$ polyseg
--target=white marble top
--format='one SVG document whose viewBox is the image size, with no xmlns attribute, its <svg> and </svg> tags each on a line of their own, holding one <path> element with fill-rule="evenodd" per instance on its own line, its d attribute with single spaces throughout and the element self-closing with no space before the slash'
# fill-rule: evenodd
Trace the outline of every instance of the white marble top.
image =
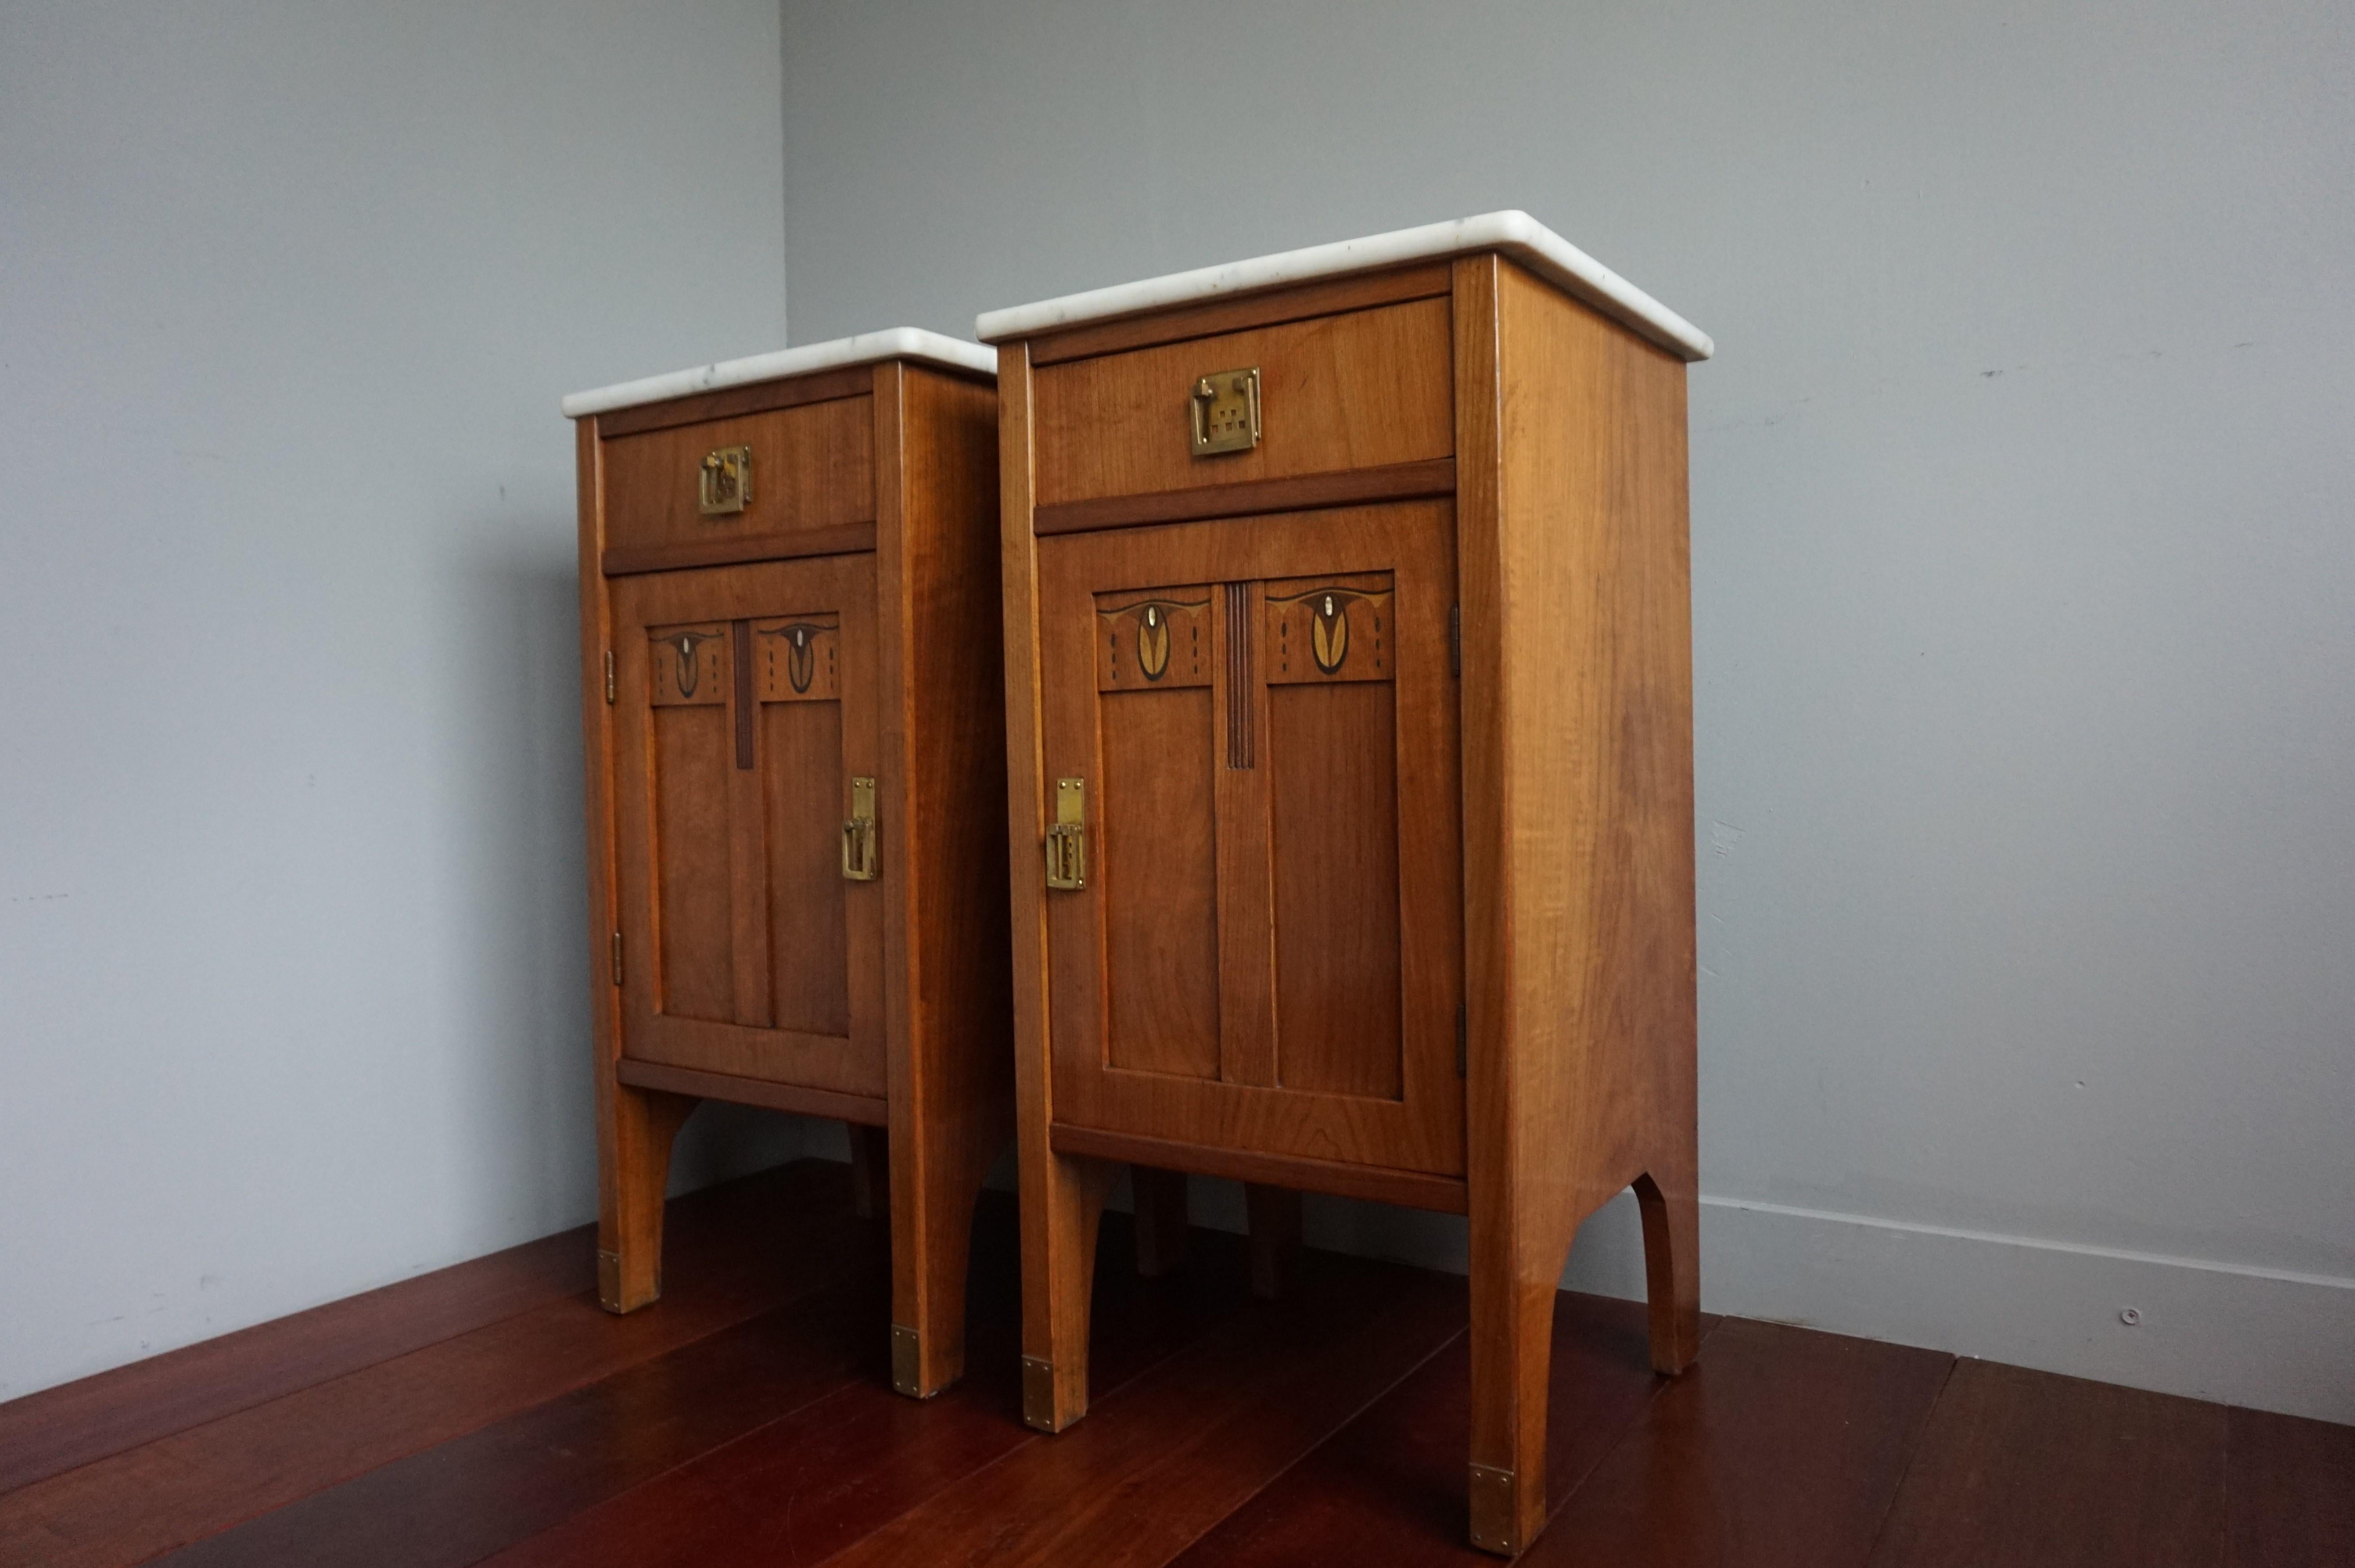
<svg viewBox="0 0 2355 1568">
<path fill-rule="evenodd" d="M 1340 274 L 1369 270 L 1455 255 L 1492 250 L 1500 252 L 1689 362 L 1709 358 L 1715 349 L 1710 337 L 1521 211 L 1508 210 L 1191 270 L 984 313 L 976 319 L 976 336 L 988 344 L 1097 320 Z"/>
<path fill-rule="evenodd" d="M 916 328 L 900 327 L 659 375 L 566 396 L 560 402 L 564 417 L 575 418 L 702 392 L 862 364 L 905 359 L 995 376 L 997 357 L 993 348 Z"/>
</svg>

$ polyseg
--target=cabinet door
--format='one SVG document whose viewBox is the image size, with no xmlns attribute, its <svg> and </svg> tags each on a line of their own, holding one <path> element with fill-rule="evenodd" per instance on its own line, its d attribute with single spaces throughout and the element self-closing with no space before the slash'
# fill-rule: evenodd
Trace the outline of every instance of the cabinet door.
<svg viewBox="0 0 2355 1568">
<path fill-rule="evenodd" d="M 1463 1086 L 1458 1060 L 1462 960 L 1458 715 L 1451 642 L 1455 591 L 1452 507 L 1425 503 L 1056 536 L 1039 541 L 1040 652 L 1049 821 L 1061 812 L 1060 779 L 1082 780 L 1083 885 L 1048 893 L 1054 1118 L 1073 1125 L 1231 1148 L 1446 1174 L 1463 1171 Z"/>
<path fill-rule="evenodd" d="M 861 796 L 853 782 L 879 773 L 873 557 L 856 555 L 623 578 L 614 583 L 616 866 L 623 940 L 623 1051 L 629 1057 L 877 1097 L 886 1089 L 881 997 L 882 882 L 846 878 L 845 827 Z"/>
</svg>

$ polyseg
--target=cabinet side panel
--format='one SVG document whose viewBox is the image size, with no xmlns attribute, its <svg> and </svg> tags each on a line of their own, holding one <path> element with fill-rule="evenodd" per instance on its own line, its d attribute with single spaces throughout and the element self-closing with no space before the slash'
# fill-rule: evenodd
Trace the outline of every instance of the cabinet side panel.
<svg viewBox="0 0 2355 1568">
<path fill-rule="evenodd" d="M 877 605 L 883 610 L 885 883 L 900 890 L 889 945 L 900 949 L 890 1060 L 894 1253 L 894 1324 L 914 1331 L 912 1361 L 895 1361 L 895 1385 L 911 1393 L 933 1391 L 962 1368 L 966 1241 L 973 1202 L 987 1168 L 1012 1133 L 1012 968 L 1007 916 L 1004 652 L 1001 626 L 996 388 L 907 364 L 878 370 L 878 401 L 891 391 L 898 418 L 877 421 L 894 439 L 882 464 L 892 493 L 879 511 Z"/>
<path fill-rule="evenodd" d="M 1695 1006 L 1689 556 L 1683 365 L 1508 263 L 1498 275 L 1504 431 L 1501 505 L 1510 646 L 1504 676 L 1510 723 L 1508 853 L 1517 871 L 1511 921 L 1516 969 L 1517 1116 L 1524 1139 L 1567 1141 L 1567 1159 L 1550 1162 L 1539 1186 L 1561 1234 L 1671 1149 L 1690 1157 Z"/>
<path fill-rule="evenodd" d="M 959 1078 L 999 1099 L 1010 1097 L 1011 958 L 1006 920 L 1007 857 L 1004 634 L 1001 628 L 997 398 L 994 387 L 908 365 L 903 369 L 904 434 L 901 452 L 909 625 L 903 629 L 907 691 L 887 698 L 923 715 L 911 733 L 908 810 L 917 872 L 913 923 L 921 952 L 916 982 L 920 1014 L 953 1006 L 966 1043 Z"/>
</svg>

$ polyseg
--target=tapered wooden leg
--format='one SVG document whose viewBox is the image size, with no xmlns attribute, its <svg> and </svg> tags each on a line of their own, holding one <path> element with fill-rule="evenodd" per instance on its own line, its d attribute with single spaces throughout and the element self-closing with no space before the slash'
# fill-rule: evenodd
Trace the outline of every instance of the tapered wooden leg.
<svg viewBox="0 0 2355 1568">
<path fill-rule="evenodd" d="M 661 1258 L 665 1194 L 670 1153 L 677 1131 L 698 1101 L 691 1097 L 643 1090 L 610 1081 L 601 1100 L 598 1285 L 601 1304 L 610 1312 L 626 1313 L 654 1303 L 661 1295 Z"/>
<path fill-rule="evenodd" d="M 1290 1288 L 1297 1273 L 1302 1233 L 1301 1196 L 1296 1191 L 1256 1184 L 1245 1185 L 1253 1295 L 1269 1300 L 1281 1297 Z"/>
<path fill-rule="evenodd" d="M 1528 1546 L 1544 1524 L 1548 1391 L 1552 1318 L 1556 1289 L 1555 1277 L 1515 1279 L 1507 1270 L 1481 1267 L 1476 1250 L 1471 1281 L 1471 1336 L 1473 1426 L 1469 1478 L 1471 1544 L 1492 1552 L 1514 1556 Z"/>
<path fill-rule="evenodd" d="M 954 1092 L 945 1074 L 910 1091 L 928 1097 L 924 1111 L 895 1102 L 890 1137 L 872 1139 L 879 1171 L 888 1170 L 888 1204 L 891 1226 L 893 1301 L 890 1342 L 893 1387 L 910 1397 L 930 1398 L 955 1382 L 964 1372 L 966 1289 L 975 1207 L 991 1163 L 1012 1134 L 1012 1107 L 1003 1096 L 987 1097 L 971 1088 Z"/>
<path fill-rule="evenodd" d="M 1157 1278 L 1175 1271 L 1184 1263 L 1190 1229 L 1188 1203 L 1188 1179 L 1185 1173 L 1136 1166 L 1131 1168 L 1137 1272 L 1144 1278 Z"/>
<path fill-rule="evenodd" d="M 1089 1313 L 1096 1244 L 1103 1203 L 1119 1169 L 1117 1165 L 1042 1150 L 1043 1158 L 1026 1160 L 1022 1175 L 1024 1347 L 1023 1383 L 1024 1420 L 1035 1429 L 1059 1433 L 1087 1412 Z"/>
<path fill-rule="evenodd" d="M 1646 1266 L 1650 1355 L 1655 1371 L 1672 1375 L 1682 1372 L 1696 1355 L 1699 1342 L 1698 1195 L 1690 1166 L 1663 1180 L 1654 1172 L 1639 1177 L 1634 1184 L 1641 1215 Z"/>
<path fill-rule="evenodd" d="M 854 1211 L 859 1219 L 872 1219 L 890 1216 L 890 1181 L 889 1141 L 886 1128 L 851 1122 L 846 1126 L 848 1138 L 853 1186 Z"/>
</svg>

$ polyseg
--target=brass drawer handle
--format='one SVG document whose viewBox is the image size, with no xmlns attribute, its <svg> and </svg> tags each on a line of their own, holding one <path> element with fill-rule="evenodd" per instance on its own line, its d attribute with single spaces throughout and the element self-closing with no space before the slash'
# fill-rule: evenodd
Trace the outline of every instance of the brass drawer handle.
<svg viewBox="0 0 2355 1568">
<path fill-rule="evenodd" d="M 1084 779 L 1067 777 L 1057 781 L 1057 820 L 1049 826 L 1045 846 L 1048 888 L 1069 891 L 1083 889 L 1085 874 L 1084 807 Z"/>
<path fill-rule="evenodd" d="M 852 814 L 843 826 L 842 874 L 846 880 L 876 881 L 879 873 L 879 846 L 875 805 L 875 779 L 865 775 L 852 778 Z"/>
<path fill-rule="evenodd" d="M 703 459 L 698 471 L 698 510 L 703 516 L 719 516 L 743 513 L 751 497 L 751 449 L 746 444 L 713 450 Z"/>
<path fill-rule="evenodd" d="M 1262 431 L 1259 366 L 1217 372 L 1196 381 L 1188 399 L 1193 455 L 1202 456 L 1251 450 L 1259 444 Z"/>
</svg>

